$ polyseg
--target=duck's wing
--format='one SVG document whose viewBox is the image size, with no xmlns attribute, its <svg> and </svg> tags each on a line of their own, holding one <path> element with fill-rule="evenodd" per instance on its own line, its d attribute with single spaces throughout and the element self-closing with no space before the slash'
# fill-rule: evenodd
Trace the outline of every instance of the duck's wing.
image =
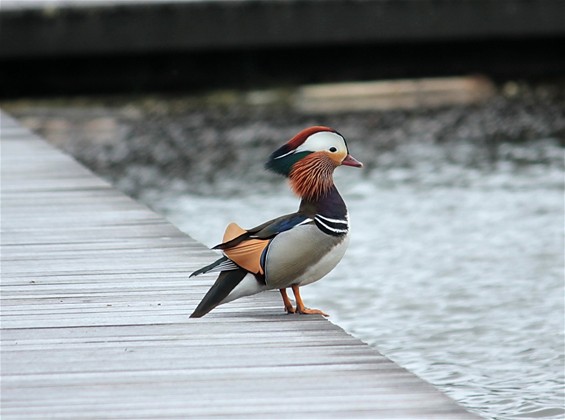
<svg viewBox="0 0 565 420">
<path fill-rule="evenodd" d="M 224 234 L 224 242 L 212 248 L 213 249 L 223 250 L 225 255 L 212 263 L 193 272 L 189 277 L 193 277 L 201 274 L 235 270 L 239 268 L 244 268 L 248 271 L 254 274 L 263 274 L 264 262 L 264 251 L 270 241 L 278 234 L 289 230 L 300 225 L 313 222 L 311 218 L 300 213 L 292 213 L 274 219 L 248 230 L 243 229 L 233 222 L 229 224 Z"/>
<path fill-rule="evenodd" d="M 248 230 L 240 228 L 235 224 L 233 223 L 229 225 L 224 236 L 224 242 L 212 248 L 215 249 L 219 249 L 224 250 L 235 247 L 245 240 L 253 239 L 266 240 L 271 239 L 278 234 L 303 224 L 312 222 L 314 220 L 304 214 L 296 212 L 273 219 L 260 225 Z M 233 225 L 240 229 L 239 231 L 235 230 L 228 232 Z"/>
<path fill-rule="evenodd" d="M 243 229 L 233 222 L 227 227 L 224 236 L 224 242 L 213 249 L 222 249 L 224 254 L 232 261 L 239 266 L 254 274 L 262 276 L 264 273 L 264 259 L 265 251 L 271 240 L 280 233 L 287 231 L 305 223 L 311 222 L 311 219 L 300 213 L 292 213 L 269 221 L 249 230 Z"/>
</svg>

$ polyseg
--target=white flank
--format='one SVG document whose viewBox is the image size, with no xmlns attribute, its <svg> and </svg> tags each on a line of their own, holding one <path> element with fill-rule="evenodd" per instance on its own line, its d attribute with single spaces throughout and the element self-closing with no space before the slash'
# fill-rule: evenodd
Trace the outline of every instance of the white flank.
<svg viewBox="0 0 565 420">
<path fill-rule="evenodd" d="M 330 272 L 341 260 L 345 253 L 349 243 L 349 235 L 346 235 L 342 241 L 337 244 L 334 248 L 317 262 L 307 269 L 305 273 L 300 278 L 299 285 L 302 286 L 312 283 L 320 279 Z"/>
</svg>

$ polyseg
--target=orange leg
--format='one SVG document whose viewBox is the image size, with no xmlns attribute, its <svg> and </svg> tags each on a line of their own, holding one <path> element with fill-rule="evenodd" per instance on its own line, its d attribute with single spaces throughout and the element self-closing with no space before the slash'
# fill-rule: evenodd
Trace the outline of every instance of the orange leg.
<svg viewBox="0 0 565 420">
<path fill-rule="evenodd" d="M 285 311 L 288 313 L 295 313 L 295 310 L 287 294 L 286 289 L 282 288 L 284 289 L 279 289 L 280 293 L 282 297 L 285 308 Z"/>
<path fill-rule="evenodd" d="M 299 288 L 299 286 L 293 284 L 292 289 L 293 293 L 295 297 L 296 303 L 296 312 L 300 314 L 320 314 L 326 317 L 329 317 L 329 315 L 320 310 L 316 309 L 312 309 L 306 308 L 304 304 L 300 295 Z"/>
</svg>

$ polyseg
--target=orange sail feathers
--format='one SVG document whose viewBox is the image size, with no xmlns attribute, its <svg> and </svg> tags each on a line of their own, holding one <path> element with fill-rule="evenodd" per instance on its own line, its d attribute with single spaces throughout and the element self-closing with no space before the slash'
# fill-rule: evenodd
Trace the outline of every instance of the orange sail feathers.
<svg viewBox="0 0 565 420">
<path fill-rule="evenodd" d="M 232 247 L 224 250 L 224 254 L 239 266 L 252 273 L 263 275 L 264 273 L 263 269 L 260 264 L 261 256 L 269 242 L 268 240 L 252 239 L 247 239 Z M 247 232 L 235 223 L 230 223 L 227 227 L 222 241 L 225 243 Z"/>
</svg>

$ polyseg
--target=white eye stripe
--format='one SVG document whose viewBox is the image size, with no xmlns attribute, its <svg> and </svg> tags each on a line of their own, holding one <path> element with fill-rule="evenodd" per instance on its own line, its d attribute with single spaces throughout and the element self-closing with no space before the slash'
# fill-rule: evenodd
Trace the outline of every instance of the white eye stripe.
<svg viewBox="0 0 565 420">
<path fill-rule="evenodd" d="M 319 151 L 325 151 L 334 146 L 337 150 L 335 151 L 347 151 L 346 145 L 344 139 L 339 134 L 332 132 L 327 131 L 323 131 L 314 134 L 308 137 L 305 142 L 295 149 L 295 152 L 308 151 L 314 152 Z"/>
</svg>

